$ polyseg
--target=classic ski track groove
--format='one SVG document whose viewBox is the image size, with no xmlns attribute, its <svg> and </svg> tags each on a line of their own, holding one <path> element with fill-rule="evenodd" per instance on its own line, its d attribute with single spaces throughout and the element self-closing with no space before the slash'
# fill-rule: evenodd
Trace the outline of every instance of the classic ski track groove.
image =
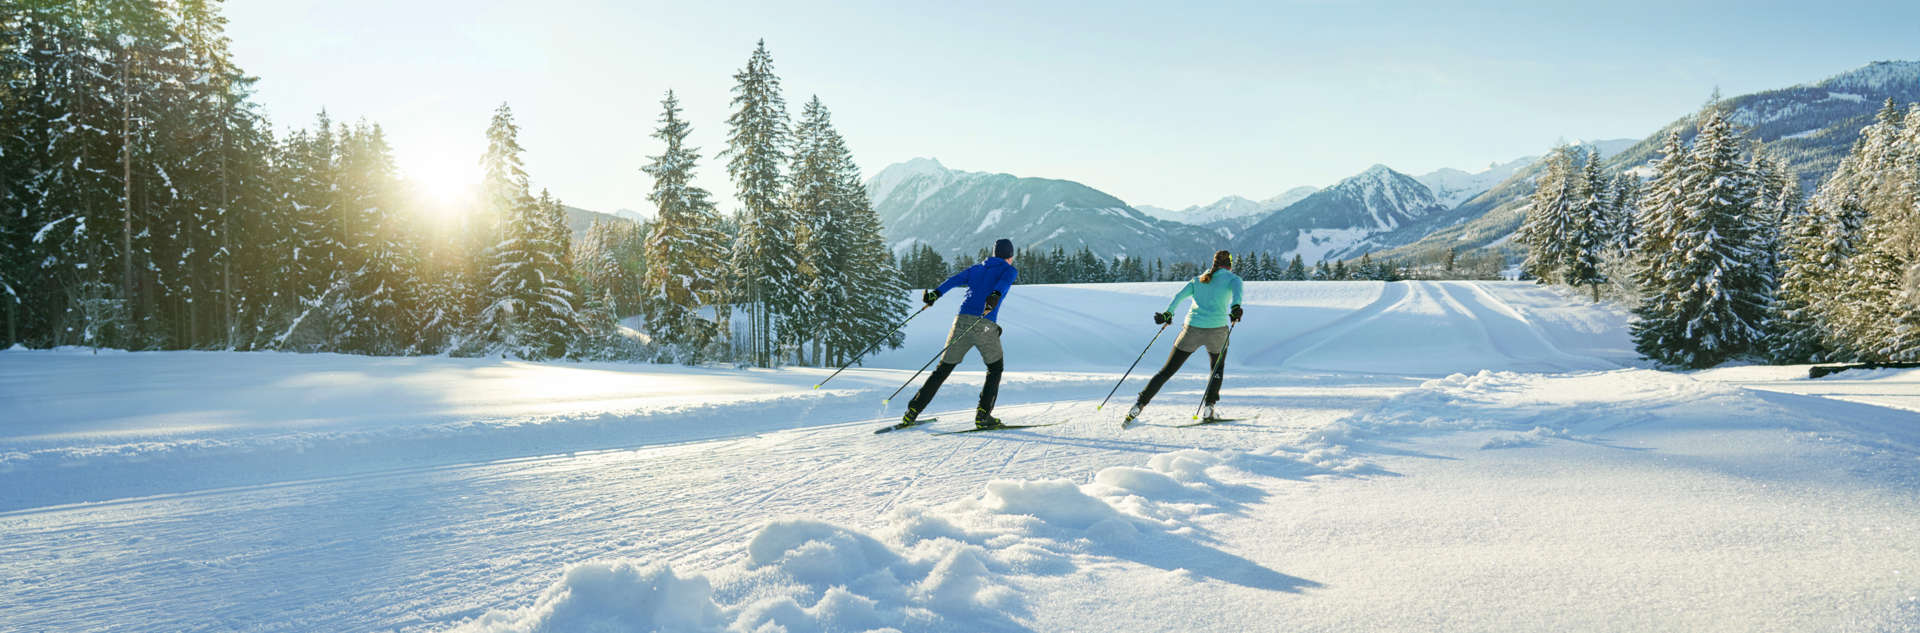
<svg viewBox="0 0 1920 633">
<path fill-rule="evenodd" d="M 1514 320 L 1522 324 L 1527 332 L 1546 349 L 1561 358 L 1578 359 L 1618 367 L 1622 365 L 1589 355 L 1572 353 L 1561 348 L 1542 332 L 1541 328 L 1511 303 L 1477 284 L 1463 284 L 1455 282 L 1459 286 L 1464 287 L 1478 296 L 1482 297 L 1485 305 L 1506 313 Z"/>
<path fill-rule="evenodd" d="M 1355 329 L 1396 307 L 1411 294 L 1405 284 L 1383 284 L 1381 294 L 1364 307 L 1331 322 L 1293 336 L 1255 352 L 1251 358 L 1256 360 L 1272 358 L 1277 355 L 1284 355 L 1276 365 L 1290 368 L 1294 358 L 1317 347 L 1338 335 Z"/>
</svg>

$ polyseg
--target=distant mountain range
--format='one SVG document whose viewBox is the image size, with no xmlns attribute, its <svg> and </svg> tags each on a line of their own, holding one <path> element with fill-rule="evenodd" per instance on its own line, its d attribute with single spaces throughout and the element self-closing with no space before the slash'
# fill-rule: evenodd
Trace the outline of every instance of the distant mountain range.
<svg viewBox="0 0 1920 633">
<path fill-rule="evenodd" d="M 1809 196 L 1842 159 L 1887 98 L 1903 106 L 1920 101 L 1920 62 L 1883 60 L 1813 83 L 1722 99 L 1718 106 L 1729 110 L 1735 122 L 1745 127 L 1749 136 L 1762 142 L 1768 153 L 1787 160 Z M 1484 249 L 1512 253 L 1518 249 L 1508 240 L 1522 223 L 1528 198 L 1544 165 L 1537 161 L 1515 172 L 1510 178 L 1448 212 L 1446 221 L 1424 235 L 1405 234 L 1382 245 L 1390 247 L 1381 254 L 1391 257 L 1433 258 L 1450 249 L 1469 251 Z M 1617 148 L 1601 143 L 1605 168 L 1610 172 L 1633 170 L 1643 174 L 1669 132 L 1678 130 L 1687 141 L 1696 134 L 1696 113 L 1688 113 L 1630 146 Z"/>
<path fill-rule="evenodd" d="M 1507 251 L 1543 163 L 1532 156 L 1495 164 L 1476 174 L 1445 168 L 1416 178 L 1379 164 L 1324 189 L 1297 187 L 1265 201 L 1233 196 L 1180 210 L 1128 205 L 1116 197 L 1072 181 L 951 170 L 927 157 L 886 167 L 868 182 L 869 192 L 896 251 L 922 242 L 948 254 L 972 253 L 999 237 L 1010 237 L 1024 247 L 1088 247 L 1101 254 L 1200 259 L 1224 244 L 1236 251 L 1267 251 L 1285 259 L 1297 253 L 1309 261 L 1355 258 L 1367 252 L 1386 257 L 1435 257 L 1449 249 Z M 1920 102 L 1920 62 L 1877 62 L 1816 83 L 1729 98 L 1719 103 L 1773 154 L 1787 159 L 1809 193 L 1843 156 L 1883 101 Z M 1645 166 L 1669 130 L 1678 130 L 1688 139 L 1695 133 L 1693 113 L 1643 138 L 1580 143 L 1601 153 L 1610 172 Z"/>
<path fill-rule="evenodd" d="M 1005 236 L 1022 248 L 1061 246 L 1071 251 L 1086 246 L 1104 255 L 1132 255 L 1148 257 L 1200 257 L 1220 239 L 1213 231 L 1197 226 L 1154 218 L 1110 195 L 1077 182 L 952 170 L 929 158 L 920 158 L 886 167 L 867 182 L 868 191 L 896 253 L 922 242 L 948 254 L 971 254 Z"/>
<path fill-rule="evenodd" d="M 1194 205 L 1178 211 L 1146 205 L 1136 205 L 1137 209 L 1159 219 L 1184 223 L 1225 231 L 1225 236 L 1230 237 L 1264 218 L 1267 214 L 1284 208 L 1316 192 L 1318 188 L 1310 186 L 1300 186 L 1268 199 L 1257 201 L 1234 195 L 1225 197 L 1207 205 Z"/>
<path fill-rule="evenodd" d="M 1356 256 L 1371 236 L 1390 233 L 1447 208 L 1446 200 L 1475 196 L 1532 161 L 1532 157 L 1492 165 L 1476 174 L 1446 168 L 1417 179 L 1379 165 L 1325 189 L 1302 185 L 1260 202 L 1236 195 L 1178 211 L 1148 206 L 1132 207 L 1113 196 L 1076 182 L 951 170 L 932 158 L 919 158 L 885 168 L 868 181 L 868 189 L 896 252 L 923 243 L 947 254 L 970 254 L 999 237 L 1010 237 L 1023 247 L 1088 247 L 1104 255 L 1142 254 L 1155 257 L 1202 258 L 1219 248 L 1301 255 L 1310 261 Z"/>
</svg>

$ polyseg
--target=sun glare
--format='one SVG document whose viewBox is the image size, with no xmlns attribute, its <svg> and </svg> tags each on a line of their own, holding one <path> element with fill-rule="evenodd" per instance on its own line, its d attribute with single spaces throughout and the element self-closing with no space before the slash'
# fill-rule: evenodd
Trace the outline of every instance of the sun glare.
<svg viewBox="0 0 1920 633">
<path fill-rule="evenodd" d="M 480 176 L 478 168 L 471 160 L 464 160 L 446 155 L 435 155 L 402 169 L 412 195 L 421 202 L 419 206 L 422 211 L 443 220 L 450 220 L 463 214 L 470 208 L 475 198 L 475 190 Z"/>
</svg>

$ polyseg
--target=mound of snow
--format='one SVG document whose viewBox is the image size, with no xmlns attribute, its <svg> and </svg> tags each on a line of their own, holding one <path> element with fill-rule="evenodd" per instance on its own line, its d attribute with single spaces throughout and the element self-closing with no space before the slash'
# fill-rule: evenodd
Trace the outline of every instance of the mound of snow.
<svg viewBox="0 0 1920 633">
<path fill-rule="evenodd" d="M 770 521 L 750 539 L 744 559 L 724 568 L 692 575 L 680 575 L 663 563 L 626 560 L 581 563 L 571 567 L 530 606 L 491 610 L 456 629 L 471 633 L 554 631 L 725 631 L 1024 630 L 1031 611 L 1017 588 L 1025 578 L 1068 575 L 1080 569 L 1078 561 L 1089 556 L 1143 556 L 1143 561 L 1200 580 L 1188 560 L 1218 557 L 1193 539 L 1202 532 L 1195 521 L 1235 502 L 1219 494 L 1237 489 L 1215 477 L 1216 470 L 1259 457 L 1187 450 L 1154 456 L 1145 466 L 1102 469 L 1088 485 L 1064 480 L 998 480 L 987 483 L 981 496 L 934 508 L 906 507 L 888 514 L 885 529 L 869 532 L 809 519 Z"/>
<path fill-rule="evenodd" d="M 1073 482 L 1062 480 L 1044 480 L 1040 481 L 997 481 L 988 483 L 984 505 L 994 512 L 1032 516 L 1052 525 L 1073 528 L 1085 528 L 1104 520 L 1116 517 L 1118 513 L 1111 505 L 1087 495 Z"/>
<path fill-rule="evenodd" d="M 534 604 L 520 609 L 490 612 L 460 628 L 476 633 L 530 633 L 546 631 L 722 631 L 723 621 L 705 577 L 680 578 L 665 564 L 623 560 L 577 564 L 567 569 L 560 580 L 542 592 Z"/>
</svg>

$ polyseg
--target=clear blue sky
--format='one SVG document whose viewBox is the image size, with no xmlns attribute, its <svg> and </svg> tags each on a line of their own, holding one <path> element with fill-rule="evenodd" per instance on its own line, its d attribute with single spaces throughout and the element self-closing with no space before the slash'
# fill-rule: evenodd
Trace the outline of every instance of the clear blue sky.
<svg viewBox="0 0 1920 633">
<path fill-rule="evenodd" d="M 516 111 L 531 178 L 570 204 L 598 210 L 645 209 L 650 180 L 637 170 L 660 146 L 650 137 L 665 89 L 680 94 L 706 157 L 701 178 L 730 211 L 735 206 L 719 160 L 732 76 L 759 38 L 767 39 L 794 115 L 811 94 L 823 98 L 866 173 L 915 156 L 935 156 L 952 168 L 1078 180 L 1134 203 L 1178 208 L 1232 194 L 1263 198 L 1301 184 L 1324 186 L 1379 162 L 1414 175 L 1444 166 L 1475 170 L 1489 163 L 1542 152 L 1557 140 L 1639 137 L 1699 106 L 1717 85 L 1728 96 L 1811 81 L 1879 59 L 1920 59 L 1920 3 L 1772 2 L 1264 2 L 1226 3 L 828 2 L 701 2 L 425 0 L 238 0 L 225 6 L 239 64 L 261 78 L 259 96 L 278 126 L 305 125 L 322 106 L 339 119 L 365 118 L 384 125 L 405 172 L 427 182 L 471 178 L 490 110 L 504 100 Z"/>
</svg>

